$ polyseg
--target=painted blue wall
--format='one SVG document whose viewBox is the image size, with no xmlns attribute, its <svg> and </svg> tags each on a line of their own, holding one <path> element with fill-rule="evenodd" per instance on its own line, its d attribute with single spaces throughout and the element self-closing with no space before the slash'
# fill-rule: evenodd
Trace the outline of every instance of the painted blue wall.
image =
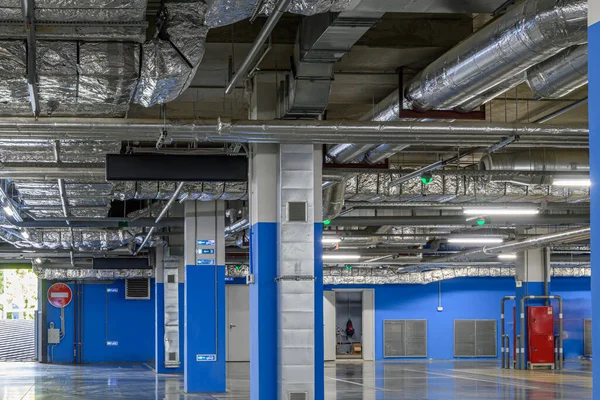
<svg viewBox="0 0 600 400">
<path fill-rule="evenodd" d="M 424 285 L 346 285 L 336 286 L 326 285 L 325 290 L 336 288 L 375 288 L 375 359 L 383 360 L 383 321 L 389 319 L 428 319 L 428 358 L 443 360 L 453 359 L 453 335 L 455 319 L 496 319 L 498 323 L 498 358 L 500 354 L 500 300 L 506 295 L 515 295 L 515 284 L 513 278 L 460 278 L 441 282 L 443 312 L 438 312 L 438 283 Z M 590 278 L 554 278 L 552 282 L 552 294 L 562 295 L 564 302 L 565 332 L 567 337 L 564 343 L 566 358 L 580 357 L 583 353 L 583 319 L 591 317 Z M 506 302 L 506 330 L 511 336 L 512 347 L 513 316 L 512 309 L 514 302 Z"/>
<path fill-rule="evenodd" d="M 83 326 L 83 363 L 118 362 L 154 362 L 154 326 L 155 322 L 154 309 L 154 284 L 151 282 L 151 300 L 125 300 L 125 280 L 117 280 L 110 284 L 96 284 L 88 283 L 84 285 L 83 302 L 84 311 Z M 73 357 L 74 301 L 65 308 L 65 338 L 54 349 L 54 362 L 63 363 L 73 363 Z M 54 322 L 56 327 L 60 327 L 60 310 L 48 305 L 47 312 L 47 323 Z M 109 347 L 106 341 L 119 343 Z"/>
</svg>

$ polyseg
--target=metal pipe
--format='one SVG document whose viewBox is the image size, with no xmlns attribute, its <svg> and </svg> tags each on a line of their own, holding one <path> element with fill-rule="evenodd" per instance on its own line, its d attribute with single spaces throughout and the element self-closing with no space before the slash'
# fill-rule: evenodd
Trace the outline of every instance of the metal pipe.
<svg viewBox="0 0 600 400">
<path fill-rule="evenodd" d="M 515 354 L 516 359 L 515 361 L 517 369 L 522 369 L 521 365 L 521 361 L 520 354 L 521 353 L 523 349 L 521 347 L 521 335 L 517 335 L 516 338 L 516 348 L 515 346 L 516 352 L 516 356 Z"/>
<path fill-rule="evenodd" d="M 248 229 L 250 225 L 250 221 L 248 216 L 242 218 L 234 223 L 226 227 L 225 228 L 225 236 L 226 238 L 238 232 Z"/>
<path fill-rule="evenodd" d="M 536 120 L 532 121 L 532 122 L 541 124 L 564 114 L 570 111 L 588 103 L 588 97 L 587 97 L 574 103 L 566 107 L 562 108 Z"/>
<path fill-rule="evenodd" d="M 0 178 L 23 179 L 48 180 L 71 178 L 105 178 L 105 169 L 93 166 L 87 167 L 70 167 L 38 166 L 4 166 L 0 168 Z"/>
<path fill-rule="evenodd" d="M 248 54 L 237 71 L 228 84 L 225 90 L 225 94 L 230 94 L 233 89 L 240 80 L 246 77 L 249 71 L 252 67 L 252 64 L 254 60 L 258 55 L 261 49 L 282 16 L 287 10 L 291 1 L 292 0 L 279 0 L 254 42 Z"/>
<path fill-rule="evenodd" d="M 177 198 L 183 187 L 184 182 L 180 182 L 175 191 L 167 203 L 161 211 L 157 217 L 154 222 L 154 226 L 149 230 L 146 236 L 139 247 L 134 251 L 133 256 L 137 256 L 138 254 L 144 247 L 150 238 L 155 229 L 157 224 L 161 221 Z"/>
<path fill-rule="evenodd" d="M 562 297 L 557 295 L 536 295 L 538 296 L 530 295 L 526 295 L 521 298 L 520 302 L 521 306 L 520 311 L 520 316 L 521 326 L 520 324 L 521 337 L 525 337 L 525 300 L 542 299 L 557 299 L 559 302 L 559 361 L 557 365 L 558 369 L 562 369 L 563 363 L 563 304 Z M 526 369 L 524 368 L 525 362 L 525 357 L 524 350 L 522 347 L 521 356 L 521 369 Z"/>
<path fill-rule="evenodd" d="M 390 187 L 396 186 L 406 182 L 412 179 L 420 176 L 424 173 L 429 172 L 442 167 L 446 165 L 457 161 L 464 157 L 474 153 L 478 149 L 470 149 L 458 155 L 445 160 L 441 160 L 433 163 L 429 165 L 416 170 L 411 173 L 405 175 L 389 183 Z"/>
<path fill-rule="evenodd" d="M 538 247 L 555 242 L 562 241 L 566 239 L 585 237 L 589 238 L 590 232 L 590 227 L 580 227 L 548 234 L 545 234 L 522 240 L 494 246 L 485 246 L 481 251 L 486 254 L 507 252 L 509 251 L 513 252 L 517 250 L 522 250 L 524 249 Z"/>
<path fill-rule="evenodd" d="M 387 225 L 402 226 L 425 227 L 466 227 L 476 226 L 475 221 L 466 221 L 465 217 L 461 215 L 455 215 L 453 216 L 394 216 L 372 217 L 339 217 L 331 221 L 331 226 L 383 226 Z M 486 218 L 486 227 L 493 226 L 512 226 L 535 225 L 559 225 L 568 224 L 572 225 L 583 224 L 589 224 L 590 218 L 589 214 L 552 214 L 548 215 L 516 216 L 507 215 L 491 216 Z M 542 235 L 545 243 L 547 237 L 547 241 L 556 241 L 574 235 L 573 231 L 580 234 L 589 233 L 589 227 L 585 227 L 554 234 L 548 235 Z M 517 244 L 515 243 L 508 244 L 486 248 L 486 252 L 500 252 L 504 247 L 511 248 Z M 523 243 L 524 245 L 534 243 L 534 238 L 530 238 L 528 243 Z"/>
<path fill-rule="evenodd" d="M 22 118 L 0 118 L 0 132 L 3 140 L 43 139 L 52 140 L 60 139 L 97 140 L 155 140 L 157 135 L 164 127 L 169 133 L 169 137 L 175 142 L 211 141 L 216 142 L 314 143 L 334 143 L 342 141 L 369 144 L 385 143 L 394 144 L 431 144 L 440 143 L 455 145 L 459 139 L 464 147 L 492 145 L 507 136 L 516 135 L 520 136 L 519 145 L 542 145 L 548 142 L 565 146 L 579 146 L 587 148 L 589 131 L 587 125 L 558 126 L 534 124 L 488 123 L 463 121 L 443 122 L 425 122 L 403 121 L 383 122 L 311 121 L 303 120 L 245 121 L 197 120 L 192 123 L 163 122 L 155 120 L 142 120 L 127 122 L 112 119 L 95 121 L 73 118 L 44 118 L 36 122 Z"/>
<path fill-rule="evenodd" d="M 501 315 L 500 319 L 501 329 L 501 336 L 504 337 L 505 335 L 505 302 L 509 300 L 515 300 L 517 296 L 506 296 L 501 299 Z"/>
</svg>

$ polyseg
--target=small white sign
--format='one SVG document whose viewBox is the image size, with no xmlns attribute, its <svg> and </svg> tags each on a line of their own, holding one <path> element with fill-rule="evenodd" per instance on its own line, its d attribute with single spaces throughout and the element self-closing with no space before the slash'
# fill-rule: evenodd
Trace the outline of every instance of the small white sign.
<svg viewBox="0 0 600 400">
<path fill-rule="evenodd" d="M 215 362 L 217 359 L 215 354 L 197 354 L 196 357 L 196 361 L 199 362 Z"/>
<path fill-rule="evenodd" d="M 107 341 L 106 344 L 108 346 L 118 346 L 118 341 Z"/>
<path fill-rule="evenodd" d="M 118 292 L 118 288 L 107 288 L 107 292 L 110 293 L 116 293 Z"/>
</svg>

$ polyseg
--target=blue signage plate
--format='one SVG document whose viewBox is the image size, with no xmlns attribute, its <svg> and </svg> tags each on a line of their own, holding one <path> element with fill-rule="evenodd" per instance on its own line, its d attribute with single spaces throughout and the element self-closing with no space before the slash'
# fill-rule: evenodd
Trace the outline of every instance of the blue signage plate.
<svg viewBox="0 0 600 400">
<path fill-rule="evenodd" d="M 197 240 L 197 246 L 213 246 L 216 244 L 215 240 Z"/>
<path fill-rule="evenodd" d="M 199 259 L 201 260 L 197 260 L 197 265 L 215 265 L 215 260 L 213 259 Z"/>
<path fill-rule="evenodd" d="M 215 254 L 215 249 L 197 249 L 197 253 L 200 254 Z"/>
<path fill-rule="evenodd" d="M 197 354 L 196 357 L 196 361 L 199 362 L 216 362 L 217 360 L 217 358 L 215 354 L 210 354 L 206 355 L 202 354 Z"/>
</svg>

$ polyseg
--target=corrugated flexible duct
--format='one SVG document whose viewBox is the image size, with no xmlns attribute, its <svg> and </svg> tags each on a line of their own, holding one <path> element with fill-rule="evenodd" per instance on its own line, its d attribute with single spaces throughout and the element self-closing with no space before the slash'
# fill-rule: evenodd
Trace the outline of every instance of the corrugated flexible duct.
<svg viewBox="0 0 600 400">
<path fill-rule="evenodd" d="M 574 46 L 567 49 L 555 56 L 531 68 L 527 72 L 527 82 L 536 97 L 541 98 L 560 98 L 587 84 L 588 80 L 588 46 L 586 45 Z"/>
<path fill-rule="evenodd" d="M 408 84 L 405 93 L 407 100 L 411 102 L 414 109 L 425 111 L 432 109 L 448 109 L 453 108 L 465 102 L 465 96 L 469 99 L 478 95 L 498 84 L 559 52 L 566 47 L 587 42 L 587 0 L 526 0 L 511 8 L 508 12 L 455 47 L 430 65 Z"/>
</svg>

